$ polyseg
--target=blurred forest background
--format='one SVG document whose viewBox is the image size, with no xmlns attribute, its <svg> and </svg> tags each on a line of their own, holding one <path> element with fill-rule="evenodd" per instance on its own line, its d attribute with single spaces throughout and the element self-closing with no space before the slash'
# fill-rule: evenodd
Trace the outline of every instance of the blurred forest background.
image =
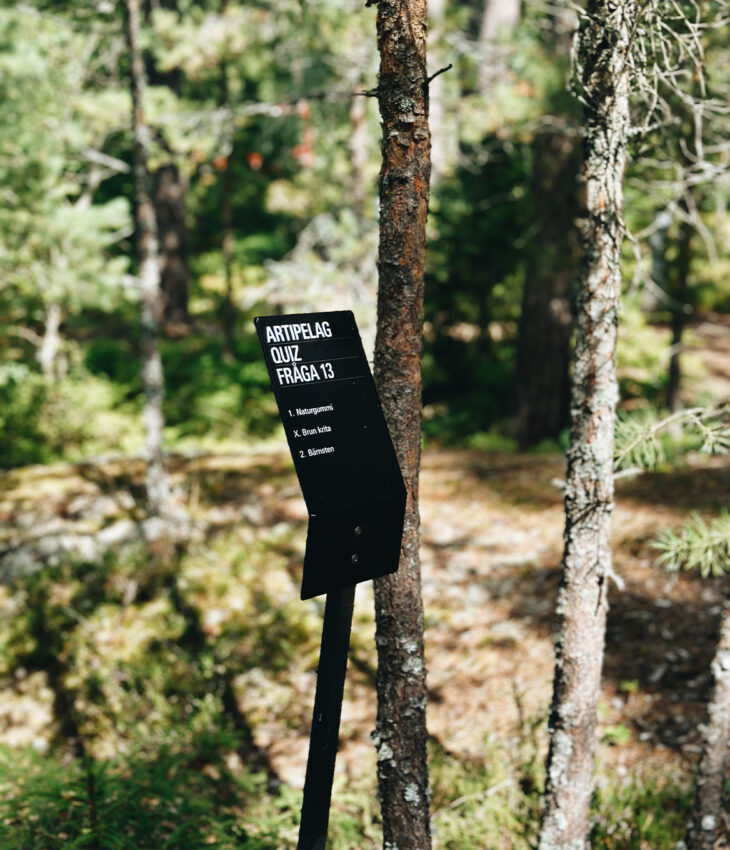
<svg viewBox="0 0 730 850">
<path fill-rule="evenodd" d="M 159 237 L 164 310 L 159 319 L 166 461 L 184 536 L 151 538 L 145 520 L 142 342 L 135 237 L 130 68 L 122 3 L 0 3 L 0 470 L 0 843 L 4 847 L 294 847 L 323 602 L 297 600 L 306 519 L 251 319 L 255 314 L 353 309 L 368 349 L 374 340 L 380 151 L 374 11 L 353 0 L 155 1 L 142 2 L 141 47 L 147 79 L 148 158 Z M 433 158 L 425 295 L 423 540 L 435 847 L 463 849 L 529 847 L 535 835 L 552 667 L 552 629 L 562 530 L 560 481 L 567 442 L 571 296 L 578 252 L 580 108 L 568 85 L 575 14 L 570 4 L 537 0 L 431 0 L 429 53 L 430 85 Z M 719 408 L 730 392 L 729 47 L 720 27 L 706 32 L 703 128 L 690 102 L 676 96 L 670 121 L 632 134 L 625 183 L 624 295 L 619 340 L 621 466 L 650 470 L 620 482 L 616 564 L 626 583 L 610 614 L 594 847 L 670 848 L 683 837 L 724 580 L 664 572 L 654 566 L 656 536 L 697 510 L 696 529 L 721 516 L 728 494 L 727 464 L 704 453 L 706 432 L 659 426 L 667 414 Z M 372 592 L 362 586 L 358 598 L 331 833 L 334 848 L 379 847 L 372 727 L 374 666 Z"/>
</svg>

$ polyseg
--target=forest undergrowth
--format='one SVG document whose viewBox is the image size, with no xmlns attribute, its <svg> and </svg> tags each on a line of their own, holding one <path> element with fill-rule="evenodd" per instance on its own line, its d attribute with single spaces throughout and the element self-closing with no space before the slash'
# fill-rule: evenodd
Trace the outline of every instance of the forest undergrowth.
<svg viewBox="0 0 730 850">
<path fill-rule="evenodd" d="M 323 599 L 300 601 L 297 594 L 307 515 L 286 452 L 249 449 L 243 453 L 171 458 L 174 489 L 191 516 L 193 531 L 186 541 L 164 538 L 140 542 L 141 463 L 133 461 L 23 468 L 3 473 L 0 621 L 0 844 L 6 848 L 147 847 L 294 848 L 314 688 Z M 429 680 L 434 843 L 439 848 L 527 848 L 534 842 L 542 784 L 562 529 L 561 456 L 554 454 L 525 454 L 436 449 L 425 452 L 422 482 L 424 592 Z M 615 526 L 616 562 L 627 588 L 612 593 L 603 694 L 593 845 L 612 848 L 673 848 L 684 832 L 721 594 L 719 583 L 657 570 L 650 544 L 658 528 L 681 522 L 689 507 L 715 513 L 726 498 L 726 465 L 690 455 L 682 469 L 660 471 L 620 482 Z M 330 835 L 332 848 L 376 848 L 380 843 L 372 731 L 375 711 L 372 591 L 366 584 L 358 589 Z"/>
</svg>

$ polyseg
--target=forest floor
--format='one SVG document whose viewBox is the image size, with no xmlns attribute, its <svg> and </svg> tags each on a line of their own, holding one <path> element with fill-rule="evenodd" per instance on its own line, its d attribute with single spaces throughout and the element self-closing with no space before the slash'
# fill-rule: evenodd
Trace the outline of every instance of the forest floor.
<svg viewBox="0 0 730 850">
<path fill-rule="evenodd" d="M 547 713 L 552 678 L 554 614 L 559 578 L 563 523 L 560 481 L 564 474 L 563 458 L 553 455 L 494 454 L 471 451 L 428 450 L 424 453 L 421 486 L 423 585 L 430 694 L 429 729 L 445 748 L 464 757 L 483 758 L 489 738 L 522 735 L 522 724 Z M 603 760 L 618 767 L 687 766 L 697 758 L 698 724 L 708 693 L 710 660 L 720 612 L 721 582 L 656 569 L 650 542 L 661 528 L 680 523 L 692 509 L 714 514 L 727 504 L 729 474 L 727 461 L 696 458 L 680 471 L 651 473 L 619 482 L 614 523 L 615 567 L 626 589 L 611 588 L 601 725 Z M 61 550 L 86 558 L 100 545 L 113 545 L 134 533 L 134 523 L 123 516 L 130 491 L 106 492 L 101 483 L 139 475 L 141 464 L 117 461 L 91 468 L 64 464 L 26 469 L 4 475 L 0 514 L 5 526 L 3 570 L 15 574 Z M 174 483 L 198 503 L 196 520 L 204 519 L 208 536 L 232 527 L 264 541 L 292 531 L 288 563 L 291 598 L 296 598 L 307 516 L 286 452 L 269 452 L 173 459 Z M 371 748 L 367 735 L 375 723 L 370 652 L 353 667 L 343 717 L 344 742 L 339 763 L 341 770 L 362 770 Z M 254 722 L 259 745 L 268 750 L 279 775 L 293 784 L 302 782 L 313 680 L 312 671 L 299 683 L 302 725 L 293 728 L 287 720 Z M 358 591 L 354 644 L 356 653 L 372 643 L 371 589 L 365 584 Z M 21 732 L 7 717 L 18 715 L 3 694 L 0 735 L 14 741 Z M 203 480 L 213 496 L 204 507 L 198 492 Z M 623 723 L 627 733 L 614 731 Z"/>
<path fill-rule="evenodd" d="M 484 764 L 512 752 L 516 761 L 542 762 L 546 746 L 546 722 L 552 688 L 555 605 L 564 525 L 560 480 L 564 477 L 564 459 L 558 455 L 429 449 L 424 452 L 421 478 L 423 596 L 429 686 L 428 725 L 439 751 L 463 764 Z M 298 601 L 307 514 L 284 446 L 230 454 L 173 455 L 169 460 L 177 497 L 193 520 L 191 541 L 180 561 L 180 586 L 188 606 L 196 606 L 205 641 L 214 648 L 236 621 L 247 644 L 237 661 L 232 681 L 238 716 L 244 718 L 256 749 L 284 783 L 296 788 L 303 784 L 323 599 Z M 711 685 L 709 667 L 716 637 L 724 582 L 694 575 L 667 573 L 654 565 L 656 553 L 650 546 L 660 529 L 681 523 L 692 510 L 712 517 L 727 506 L 730 477 L 728 459 L 688 455 L 682 467 L 618 481 L 613 528 L 615 571 L 624 580 L 624 590 L 612 586 L 599 725 L 598 781 L 675 777 L 687 784 L 699 754 L 699 731 Z M 105 551 L 119 551 L 139 533 L 138 501 L 141 498 L 142 464 L 136 459 L 25 468 L 3 473 L 0 480 L 0 625 L 16 636 L 6 637 L 5 646 L 20 642 L 10 622 L 22 616 L 23 577 L 64 557 L 92 561 Z M 375 721 L 373 590 L 368 582 L 358 588 L 338 761 L 338 784 L 372 784 L 376 757 L 370 740 Z M 0 665 L 0 743 L 46 749 L 52 741 L 59 702 L 47 681 Z M 138 592 L 136 578 L 122 568 L 120 577 L 107 579 L 107 589 L 127 582 L 118 593 L 116 614 L 108 606 L 70 615 L 99 655 L 113 664 L 115 654 L 132 658 L 127 642 L 137 647 L 149 640 L 150 591 Z M 700 350 L 719 396 L 730 387 L 730 334 Z M 113 721 L 98 733 L 98 754 L 115 751 Z M 285 656 L 267 666 L 254 660 L 269 639 Z M 127 611 L 135 610 L 148 637 L 133 637 L 139 627 Z M 508 772 L 502 782 L 520 782 Z M 298 634 L 296 639 L 281 634 L 282 629 Z"/>
</svg>

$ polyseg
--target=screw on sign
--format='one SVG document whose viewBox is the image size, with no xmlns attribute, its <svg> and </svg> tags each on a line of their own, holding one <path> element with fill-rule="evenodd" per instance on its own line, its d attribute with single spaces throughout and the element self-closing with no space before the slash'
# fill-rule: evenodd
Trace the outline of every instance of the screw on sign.
<svg viewBox="0 0 730 850">
<path fill-rule="evenodd" d="M 353 314 L 349 311 L 258 317 L 254 321 L 309 516 L 301 592 L 302 599 L 327 593 L 299 838 L 298 850 L 321 850 L 325 847 L 356 583 L 393 573 L 398 569 L 406 499 L 405 487 Z"/>
</svg>

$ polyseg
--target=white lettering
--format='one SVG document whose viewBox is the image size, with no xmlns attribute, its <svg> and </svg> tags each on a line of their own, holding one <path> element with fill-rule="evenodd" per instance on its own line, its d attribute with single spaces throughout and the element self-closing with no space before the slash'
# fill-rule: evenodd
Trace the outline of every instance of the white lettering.
<svg viewBox="0 0 730 850">
<path fill-rule="evenodd" d="M 334 404 L 329 404 L 320 407 L 312 408 L 296 408 L 296 416 L 317 415 L 321 413 L 330 412 L 334 411 Z"/>
<path fill-rule="evenodd" d="M 274 363 L 278 364 L 292 362 L 301 362 L 301 358 L 299 355 L 299 345 L 289 345 L 287 346 L 273 346 L 271 349 L 271 356 Z"/>
<path fill-rule="evenodd" d="M 311 323 L 290 323 L 278 325 L 269 325 L 266 329 L 266 339 L 267 343 L 280 343 L 297 341 L 301 339 L 310 340 L 314 340 L 322 338 L 333 338 L 332 330 L 329 321 L 315 322 L 313 327 Z"/>
<path fill-rule="evenodd" d="M 285 367 L 280 367 L 276 369 L 277 377 L 281 385 L 304 383 L 320 380 L 321 377 L 316 366 L 312 364 L 302 364 L 301 366 Z"/>
</svg>

